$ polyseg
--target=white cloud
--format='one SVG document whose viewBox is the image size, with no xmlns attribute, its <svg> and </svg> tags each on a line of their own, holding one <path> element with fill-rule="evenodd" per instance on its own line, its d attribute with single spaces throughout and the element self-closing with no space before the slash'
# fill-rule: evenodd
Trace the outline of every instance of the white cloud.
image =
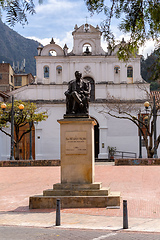
<svg viewBox="0 0 160 240">
<path fill-rule="evenodd" d="M 148 42 L 147 40 L 143 46 L 139 48 L 139 54 L 144 56 L 144 58 L 145 58 L 153 52 L 156 46 L 156 42 L 152 40 L 148 40 Z M 121 41 L 122 39 L 123 37 L 126 42 L 130 39 L 130 35 L 128 33 L 127 35 L 123 34 L 124 35 L 120 35 L 118 39 L 119 40 Z"/>
<path fill-rule="evenodd" d="M 140 47 L 139 52 L 139 53 L 143 55 L 145 59 L 146 58 L 148 54 L 149 56 L 154 50 L 156 46 L 156 42 L 152 40 L 148 40 L 144 45 L 145 46 Z"/>
<path fill-rule="evenodd" d="M 74 8 L 76 5 L 77 7 L 77 2 L 72 2 L 64 0 L 49 0 L 48 2 L 40 5 L 37 5 L 35 9 L 36 11 L 36 13 L 40 14 L 40 13 L 46 16 L 48 15 L 46 14 L 52 14 L 50 13 L 57 14 L 58 12 L 67 11 Z"/>
<path fill-rule="evenodd" d="M 43 45 L 44 46 L 50 43 L 51 39 L 52 38 L 47 38 L 41 39 L 34 36 L 30 36 L 32 37 L 28 37 L 26 38 L 31 39 L 37 41 Z"/>
<path fill-rule="evenodd" d="M 70 52 L 72 50 L 73 46 L 73 44 L 72 31 L 70 31 L 66 33 L 66 37 L 62 39 L 56 38 L 54 38 L 55 43 L 63 48 L 66 43 L 69 49 L 67 50 Z M 32 39 L 39 42 L 44 46 L 50 43 L 51 39 L 52 38 L 45 38 L 41 39 L 34 36 L 30 36 L 32 37 L 28 37 L 26 38 Z"/>
<path fill-rule="evenodd" d="M 109 52 L 108 51 L 107 47 L 108 45 L 106 41 L 102 39 L 101 42 L 101 46 L 105 52 Z"/>
</svg>

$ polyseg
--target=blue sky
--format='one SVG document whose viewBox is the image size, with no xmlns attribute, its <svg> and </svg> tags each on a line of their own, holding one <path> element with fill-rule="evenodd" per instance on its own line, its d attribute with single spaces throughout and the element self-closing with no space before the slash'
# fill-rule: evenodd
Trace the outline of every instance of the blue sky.
<svg viewBox="0 0 160 240">
<path fill-rule="evenodd" d="M 44 45 L 49 43 L 52 37 L 53 37 L 56 43 L 63 47 L 65 42 L 71 51 L 73 45 L 72 38 L 72 32 L 76 23 L 78 27 L 85 23 L 86 23 L 86 16 L 87 18 L 87 22 L 95 27 L 101 23 L 105 18 L 105 17 L 102 13 L 98 15 L 94 14 L 91 18 L 90 13 L 89 13 L 85 4 L 84 0 L 43 0 L 43 4 L 39 5 L 38 0 L 34 0 L 35 6 L 36 14 L 32 15 L 28 15 L 28 25 L 22 26 L 20 24 L 16 24 L 13 29 L 21 35 L 25 37 L 40 41 Z M 114 19 L 112 26 L 112 30 L 116 36 L 117 40 L 121 40 L 123 36 L 126 40 L 128 38 L 123 33 L 118 31 L 118 21 Z M 154 43 L 151 41 L 147 42 L 145 47 L 140 49 L 140 54 L 146 55 L 151 53 L 154 48 Z M 102 40 L 102 46 L 106 52 L 107 44 Z M 2 19 L 5 24 L 5 15 L 3 15 Z"/>
</svg>

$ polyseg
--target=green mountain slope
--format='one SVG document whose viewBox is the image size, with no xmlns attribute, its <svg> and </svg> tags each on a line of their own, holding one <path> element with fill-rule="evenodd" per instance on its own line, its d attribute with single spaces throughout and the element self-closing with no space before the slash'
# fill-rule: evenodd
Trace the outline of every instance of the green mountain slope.
<svg viewBox="0 0 160 240">
<path fill-rule="evenodd" d="M 13 30 L 11 29 L 0 20 L 0 62 L 4 61 L 10 63 L 12 67 L 14 62 L 16 66 L 18 61 L 20 65 L 25 58 L 25 62 L 26 61 L 25 70 L 26 74 L 31 72 L 34 76 L 36 72 L 36 66 L 34 56 L 37 55 L 37 48 L 39 43 L 36 41 L 28 39 L 23 37 Z"/>
<path fill-rule="evenodd" d="M 141 74 L 143 78 L 144 79 L 148 82 L 151 83 L 151 90 L 160 90 L 160 86 L 159 82 L 160 78 L 160 48 L 156 50 L 144 60 L 144 58 L 141 59 Z"/>
</svg>

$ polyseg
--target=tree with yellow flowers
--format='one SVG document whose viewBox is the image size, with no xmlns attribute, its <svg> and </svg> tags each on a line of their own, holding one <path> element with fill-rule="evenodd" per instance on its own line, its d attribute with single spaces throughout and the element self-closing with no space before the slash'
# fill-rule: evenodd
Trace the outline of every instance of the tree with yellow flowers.
<svg viewBox="0 0 160 240">
<path fill-rule="evenodd" d="M 7 128 L 11 123 L 11 117 L 14 116 L 14 129 L 15 135 L 14 137 L 15 157 L 16 160 L 19 160 L 19 153 L 20 155 L 19 148 L 19 144 L 25 134 L 29 133 L 32 129 L 34 122 L 40 122 L 46 120 L 48 117 L 47 112 L 39 112 L 38 113 L 36 104 L 32 102 L 23 102 L 20 100 L 16 100 L 14 101 L 13 110 L 14 111 L 12 114 L 12 103 L 0 103 L 1 104 L 0 113 L 0 131 L 1 131 L 8 136 L 11 137 L 11 133 L 8 133 Z M 21 135 L 20 133 L 20 129 L 29 124 L 29 126 Z"/>
</svg>

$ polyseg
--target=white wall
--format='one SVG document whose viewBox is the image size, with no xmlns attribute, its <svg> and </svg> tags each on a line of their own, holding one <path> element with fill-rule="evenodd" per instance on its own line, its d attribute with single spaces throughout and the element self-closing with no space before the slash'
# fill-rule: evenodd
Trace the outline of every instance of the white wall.
<svg viewBox="0 0 160 240">
<path fill-rule="evenodd" d="M 136 152 L 139 157 L 139 144 L 138 129 L 133 123 L 128 120 L 117 119 L 110 116 L 104 113 L 99 113 L 99 111 L 103 109 L 102 104 L 90 103 L 89 113 L 91 117 L 95 118 L 99 124 L 99 151 L 99 158 L 108 158 L 108 153 L 107 148 L 108 146 L 117 148 L 117 150 L 123 151 Z M 36 159 L 60 159 L 60 126 L 57 120 L 62 119 L 65 112 L 65 104 L 55 104 L 38 104 L 39 111 L 48 111 L 48 119 L 35 125 L 35 151 Z M 9 159 L 10 155 L 10 138 L 0 132 L 0 160 L 4 160 Z M 157 135 L 160 134 L 160 120 L 158 117 L 157 124 Z M 146 151 L 143 146 L 142 151 L 143 154 L 142 157 L 146 157 Z M 160 146 L 158 150 L 158 154 L 160 157 Z M 104 143 L 104 148 L 102 148 L 102 143 Z M 8 129 L 9 133 L 10 131 L 9 127 Z"/>
<path fill-rule="evenodd" d="M 136 152 L 138 157 L 139 153 L 138 147 L 139 145 L 138 130 L 134 124 L 127 120 L 116 119 L 105 114 L 100 114 L 99 112 L 102 108 L 100 104 L 94 104 L 90 104 L 89 112 L 90 116 L 94 118 L 98 121 L 100 134 L 99 139 L 99 158 L 107 158 L 108 154 L 107 147 L 109 146 L 118 148 L 117 150 L 123 151 Z M 36 140 L 35 138 L 36 146 L 36 159 L 60 159 L 60 126 L 57 121 L 58 119 L 62 119 L 65 112 L 65 104 L 46 104 L 41 106 L 41 111 L 48 110 L 48 114 L 49 116 L 47 120 L 42 122 L 35 126 Z M 143 156 L 146 156 L 145 149 L 143 149 Z M 102 143 L 104 143 L 104 148 L 102 148 Z M 37 137 L 40 136 L 40 139 Z"/>
<path fill-rule="evenodd" d="M 63 118 L 63 114 L 65 113 L 65 105 L 63 104 L 47 104 L 45 105 L 41 105 L 40 111 L 41 111 L 47 110 L 48 115 L 48 119 L 45 121 L 35 124 L 35 149 L 36 159 L 60 159 L 60 126 L 57 120 Z"/>
<path fill-rule="evenodd" d="M 6 135 L 2 132 L 0 130 L 0 160 L 9 160 L 10 158 L 10 153 L 11 139 L 10 137 Z M 10 128 L 6 128 L 8 129 L 4 129 L 9 133 L 11 132 L 11 129 Z"/>
<path fill-rule="evenodd" d="M 133 83 L 138 81 L 142 82 L 142 78 L 140 74 L 140 57 L 138 57 L 127 64 L 125 62 L 120 62 L 116 56 L 101 56 L 96 56 L 59 56 L 55 57 L 51 56 L 36 56 L 36 64 L 37 74 L 36 81 L 40 83 L 46 84 L 53 83 L 59 83 L 57 77 L 56 72 L 56 68 L 58 65 L 62 66 L 62 76 L 63 82 L 69 82 L 70 80 L 75 78 L 74 74 L 77 70 L 81 72 L 84 77 L 86 75 L 85 69 L 86 65 L 90 67 L 90 71 L 87 75 L 93 78 L 96 82 L 100 82 L 104 81 L 116 83 L 116 80 L 114 72 L 114 67 L 119 65 L 120 69 L 119 73 L 120 77 L 120 82 L 124 83 L 125 82 L 127 83 L 127 65 L 129 65 L 133 67 Z M 49 78 L 44 79 L 43 72 L 43 68 L 47 65 L 50 69 L 50 73 Z"/>
<path fill-rule="evenodd" d="M 139 84 L 96 84 L 95 89 L 95 98 L 98 99 L 111 99 L 109 98 L 113 96 L 113 97 L 125 100 L 126 100 L 148 99 L 147 98 L 146 92 L 137 87 L 138 85 L 141 87 L 142 85 L 147 88 L 149 93 L 149 84 Z M 65 100 L 65 97 L 64 92 L 67 90 L 68 86 L 64 84 L 57 84 L 53 85 L 29 85 L 18 89 L 14 91 L 15 99 L 28 100 Z"/>
</svg>

